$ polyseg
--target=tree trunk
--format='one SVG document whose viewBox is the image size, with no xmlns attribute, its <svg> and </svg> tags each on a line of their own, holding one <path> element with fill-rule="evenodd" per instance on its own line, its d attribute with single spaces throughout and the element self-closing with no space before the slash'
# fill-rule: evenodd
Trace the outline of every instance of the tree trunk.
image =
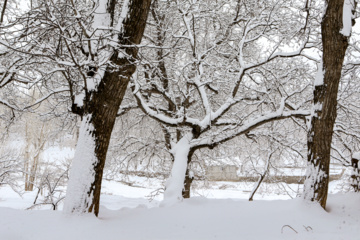
<svg viewBox="0 0 360 240">
<path fill-rule="evenodd" d="M 1 13 L 0 20 L 0 25 L 2 25 L 4 18 L 5 13 L 7 6 L 7 4 L 8 0 L 4 0 L 4 1 Z"/>
<path fill-rule="evenodd" d="M 348 37 L 340 33 L 343 27 L 343 10 L 344 0 L 332 0 L 327 2 L 327 8 L 321 24 L 323 51 L 322 66 L 319 66 L 319 72 L 315 82 L 313 114 L 310 120 L 310 124 L 308 135 L 308 165 L 304 190 L 304 199 L 311 201 L 317 201 L 324 209 L 326 205 L 329 177 L 330 153 L 334 123 L 337 115 L 336 111 L 337 105 L 337 97 L 338 89 L 345 53 L 348 46 Z"/>
<path fill-rule="evenodd" d="M 174 160 L 173 165 L 169 178 L 166 183 L 166 188 L 164 194 L 164 199 L 161 205 L 164 206 L 171 205 L 180 201 L 183 199 L 182 192 L 184 188 L 184 181 L 186 173 L 187 167 L 188 157 L 191 149 L 189 144 L 193 137 L 192 133 L 188 133 L 183 136 L 171 150 L 171 152 L 174 156 Z"/>
<path fill-rule="evenodd" d="M 187 168 L 185 176 L 184 184 L 184 188 L 182 192 L 183 199 L 184 198 L 190 198 L 191 190 L 191 185 L 194 178 L 190 175 L 190 171 L 189 168 Z"/>
<path fill-rule="evenodd" d="M 352 172 L 350 178 L 351 182 L 351 186 L 354 190 L 354 192 L 360 192 L 360 176 L 359 161 L 358 159 L 352 158 L 351 162 L 352 168 Z"/>
<path fill-rule="evenodd" d="M 190 173 L 190 165 L 192 158 L 193 155 L 195 151 L 195 149 L 190 149 L 188 156 L 187 167 L 185 175 L 184 183 L 184 187 L 182 191 L 182 194 L 183 198 L 190 198 L 191 190 L 191 185 L 194 178 Z"/>
<path fill-rule="evenodd" d="M 70 175 L 65 206 L 65 212 L 93 212 L 97 217 L 99 210 L 102 176 L 111 135 L 119 107 L 123 99 L 130 78 L 135 71 L 136 67 L 133 61 L 137 56 L 137 47 L 122 49 L 131 57 L 126 57 L 115 50 L 110 60 L 114 64 L 119 68 L 113 69 L 107 68 L 103 77 L 96 91 L 91 92 L 91 98 L 84 105 L 82 126 L 80 130 L 80 134 Z M 122 32 L 119 37 L 119 45 L 140 44 L 145 27 L 151 1 L 149 0 L 129 0 L 129 11 L 123 23 Z"/>
<path fill-rule="evenodd" d="M 29 161 L 29 155 L 30 157 L 28 146 L 25 152 L 25 160 L 24 169 L 25 185 L 25 189 L 23 190 L 28 191 L 29 191 L 29 163 L 30 159 Z"/>
</svg>

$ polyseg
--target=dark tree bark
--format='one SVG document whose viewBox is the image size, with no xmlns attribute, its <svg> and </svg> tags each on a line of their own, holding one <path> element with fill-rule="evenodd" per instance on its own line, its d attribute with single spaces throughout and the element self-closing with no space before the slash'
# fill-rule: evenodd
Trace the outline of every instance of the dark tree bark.
<svg viewBox="0 0 360 240">
<path fill-rule="evenodd" d="M 352 169 L 352 173 L 350 177 L 351 182 L 351 186 L 354 190 L 356 192 L 360 192 L 360 175 L 359 160 L 355 158 L 352 158 L 351 163 Z"/>
<path fill-rule="evenodd" d="M 184 188 L 182 192 L 183 199 L 184 198 L 190 198 L 191 190 L 191 185 L 194 178 L 192 178 L 194 177 L 189 175 L 190 172 L 188 168 L 186 171 L 184 183 Z"/>
<path fill-rule="evenodd" d="M 7 1 L 9 0 L 4 0 L 4 1 L 1 13 L 0 20 L 0 26 L 3 22 L 5 13 L 7 6 Z"/>
<path fill-rule="evenodd" d="M 183 199 L 184 198 L 190 198 L 191 189 L 191 185 L 193 181 L 194 177 L 190 175 L 190 165 L 192 158 L 193 155 L 195 151 L 195 149 L 190 149 L 188 156 L 188 159 L 186 172 L 184 182 L 184 188 L 182 192 Z"/>
<path fill-rule="evenodd" d="M 107 152 L 111 136 L 117 113 L 124 96 L 130 78 L 136 69 L 134 62 L 137 56 L 138 49 L 135 47 L 128 47 L 121 50 L 126 52 L 128 56 L 119 58 L 118 50 L 114 52 L 110 60 L 117 68 L 112 68 L 108 66 L 104 75 L 96 91 L 92 92 L 86 98 L 83 109 L 79 110 L 75 105 L 72 109 L 84 116 L 90 115 L 89 123 L 94 126 L 94 130 L 90 132 L 95 140 L 95 148 L 96 162 L 94 165 L 94 170 L 95 174 L 94 179 L 87 193 L 88 197 L 92 196 L 91 202 L 87 204 L 87 212 L 93 212 L 97 216 L 99 212 L 99 207 L 103 169 L 105 164 Z M 140 44 L 143 35 L 150 6 L 151 0 L 130 0 L 129 5 L 129 15 L 123 23 L 123 31 L 119 38 L 119 45 L 125 45 Z M 115 7 L 114 1 L 110 1 L 111 6 Z M 112 9 L 108 10 L 111 14 Z"/>
<path fill-rule="evenodd" d="M 191 185 L 193 181 L 194 177 L 190 175 L 190 164 L 192 160 L 192 156 L 193 157 L 196 150 L 201 149 L 197 147 L 195 148 L 191 148 L 187 157 L 187 166 L 184 181 L 184 187 L 182 191 L 182 197 L 185 198 L 190 198 L 191 189 Z M 192 134 L 194 138 L 195 139 L 196 139 L 200 136 L 201 132 L 201 128 L 198 126 L 194 125 L 192 128 Z"/>
<path fill-rule="evenodd" d="M 326 0 L 327 8 L 321 24 L 321 29 L 323 49 L 323 55 L 322 59 L 323 65 L 323 83 L 315 86 L 314 95 L 314 107 L 315 111 L 311 119 L 311 125 L 308 134 L 308 170 L 305 183 L 304 192 L 305 199 L 319 202 L 321 206 L 325 209 L 326 205 L 328 189 L 329 176 L 330 154 L 334 123 L 337 115 L 336 111 L 337 105 L 337 95 L 345 53 L 348 46 L 348 37 L 340 33 L 343 26 L 343 10 L 344 0 Z"/>
</svg>

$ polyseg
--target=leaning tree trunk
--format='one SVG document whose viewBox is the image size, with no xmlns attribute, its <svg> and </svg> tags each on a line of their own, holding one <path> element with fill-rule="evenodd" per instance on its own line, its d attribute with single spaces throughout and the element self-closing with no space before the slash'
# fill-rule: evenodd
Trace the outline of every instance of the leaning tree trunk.
<svg viewBox="0 0 360 240">
<path fill-rule="evenodd" d="M 119 68 L 113 69 L 107 68 L 103 77 L 96 91 L 92 92 L 91 96 L 82 111 L 83 119 L 80 130 L 80 134 L 71 171 L 64 210 L 67 212 L 93 212 L 97 217 L 99 210 L 102 176 L 111 135 L 118 110 L 123 98 L 130 78 L 136 69 L 136 67 L 133 61 L 137 56 L 137 47 L 123 49 L 128 56 L 115 51 L 110 60 Z M 140 44 L 143 35 L 150 6 L 151 0 L 130 0 L 128 4 L 129 11 L 123 22 L 122 32 L 119 36 L 119 45 Z M 73 111 L 80 111 L 75 106 Z"/>
<path fill-rule="evenodd" d="M 306 200 L 319 202 L 322 207 L 325 208 L 327 199 L 329 176 L 330 154 L 334 123 L 337 115 L 336 111 L 337 105 L 337 97 L 338 89 L 345 53 L 348 46 L 348 36 L 343 36 L 347 34 L 340 33 L 343 27 L 343 12 L 344 0 L 328 0 L 326 11 L 321 24 L 323 50 L 322 65 L 320 64 L 316 81 L 315 82 L 313 113 L 310 122 L 311 123 L 308 134 L 308 165 L 304 189 L 304 197 Z"/>
</svg>

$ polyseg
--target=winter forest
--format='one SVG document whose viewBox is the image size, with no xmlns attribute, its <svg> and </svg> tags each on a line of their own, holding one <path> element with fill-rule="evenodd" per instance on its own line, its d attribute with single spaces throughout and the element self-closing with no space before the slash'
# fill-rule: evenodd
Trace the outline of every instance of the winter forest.
<svg viewBox="0 0 360 240">
<path fill-rule="evenodd" d="M 152 239 L 156 240 L 262 239 L 360 239 L 360 76 L 360 11 L 357 0 L 0 0 L 0 240 L 21 239 Z"/>
</svg>

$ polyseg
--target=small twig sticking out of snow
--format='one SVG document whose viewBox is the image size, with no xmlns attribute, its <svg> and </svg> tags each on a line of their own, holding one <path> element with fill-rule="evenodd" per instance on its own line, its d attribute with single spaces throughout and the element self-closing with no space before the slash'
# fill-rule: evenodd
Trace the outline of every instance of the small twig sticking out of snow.
<svg viewBox="0 0 360 240">
<path fill-rule="evenodd" d="M 303 225 L 303 226 L 307 232 L 312 231 L 313 231 L 312 227 L 311 226 L 307 226 Z"/>
<path fill-rule="evenodd" d="M 293 228 L 289 225 L 284 225 L 281 230 L 282 235 L 283 234 L 283 230 L 286 226 L 287 227 L 291 229 L 297 234 L 298 232 Z"/>
<path fill-rule="evenodd" d="M 272 154 L 269 154 L 266 164 L 264 172 L 261 174 L 260 175 L 258 181 L 250 195 L 249 200 L 249 201 L 253 201 L 253 198 L 256 192 L 265 178 L 269 170 L 270 164 L 270 162 L 271 158 L 275 151 L 274 151 L 272 152 L 270 153 Z"/>
<path fill-rule="evenodd" d="M 150 193 L 149 195 L 145 196 L 149 201 L 149 202 L 153 201 L 155 197 L 159 195 L 164 193 L 165 189 L 166 188 L 159 188 L 155 190 Z"/>
</svg>

